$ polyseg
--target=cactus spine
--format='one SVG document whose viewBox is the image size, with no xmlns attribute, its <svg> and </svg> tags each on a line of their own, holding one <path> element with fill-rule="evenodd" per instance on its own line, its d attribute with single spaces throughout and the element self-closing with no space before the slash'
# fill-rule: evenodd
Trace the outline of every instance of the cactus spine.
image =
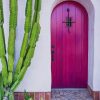
<svg viewBox="0 0 100 100">
<path fill-rule="evenodd" d="M 12 82 L 12 78 L 14 63 L 14 59 L 15 45 L 16 32 L 17 20 L 17 8 L 18 4 L 17 6 L 17 0 L 10 0 L 10 13 L 9 26 L 9 34 L 8 47 L 8 72 L 9 70 L 8 79 L 8 83 L 10 86 Z"/>
<path fill-rule="evenodd" d="M 3 26 L 4 20 L 3 13 L 3 9 L 2 0 L 0 0 L 0 55 L 2 66 L 2 75 L 5 87 L 6 85 L 7 87 L 7 78 L 8 74 L 7 70 L 7 66 L 5 52 L 6 54 L 5 42 L 4 31 Z"/>
</svg>

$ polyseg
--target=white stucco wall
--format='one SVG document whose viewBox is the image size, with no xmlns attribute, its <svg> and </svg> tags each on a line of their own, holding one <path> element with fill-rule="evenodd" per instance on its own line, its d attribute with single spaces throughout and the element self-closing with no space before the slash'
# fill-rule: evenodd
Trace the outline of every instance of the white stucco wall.
<svg viewBox="0 0 100 100">
<path fill-rule="evenodd" d="M 24 91 L 25 89 L 30 92 L 46 92 L 51 91 L 51 66 L 50 47 L 50 23 L 51 13 L 54 6 L 57 2 L 62 1 L 60 0 L 42 0 L 41 18 L 40 22 L 42 27 L 41 28 L 41 32 L 39 40 L 37 44 L 34 60 L 33 58 L 32 63 L 27 72 L 24 79 L 21 83 L 17 90 L 18 91 Z M 99 10 L 100 8 L 100 0 L 74 0 L 77 1 L 84 5 L 87 10 L 89 14 L 89 25 L 90 23 L 91 27 L 89 27 L 89 62 L 88 66 L 89 68 L 89 72 L 88 79 L 89 77 L 88 83 L 91 87 L 92 89 L 100 91 L 100 52 L 100 45 L 99 47 L 100 39 L 100 18 L 99 20 L 100 16 Z M 25 1 L 27 0 L 18 0 L 19 5 L 18 22 L 17 32 L 16 43 L 16 49 L 15 66 L 18 59 L 20 51 L 22 41 L 24 30 L 24 22 L 25 16 L 24 12 L 25 8 Z M 7 44 L 8 37 L 8 33 L 9 27 L 8 28 L 9 22 L 9 0 L 3 0 L 4 2 L 4 7 L 5 21 L 4 25 L 5 29 L 6 43 Z M 93 6 L 91 5 L 91 1 L 94 6 L 95 14 L 95 19 L 94 17 Z M 94 19 L 94 24 L 93 22 L 93 17 Z M 1 68 L 1 64 L 0 66 Z M 93 26 L 94 25 L 94 28 Z"/>
<path fill-rule="evenodd" d="M 95 21 L 94 34 L 94 69 L 93 82 L 93 87 L 95 91 L 100 91 L 100 10 L 99 12 L 100 8 L 100 0 L 92 0 L 93 3 L 95 8 Z"/>
</svg>

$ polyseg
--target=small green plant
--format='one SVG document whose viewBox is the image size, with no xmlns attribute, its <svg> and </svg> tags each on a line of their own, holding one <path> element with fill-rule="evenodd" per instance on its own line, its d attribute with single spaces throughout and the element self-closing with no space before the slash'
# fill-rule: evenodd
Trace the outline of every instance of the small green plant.
<svg viewBox="0 0 100 100">
<path fill-rule="evenodd" d="M 25 91 L 24 94 L 24 99 L 27 100 L 33 100 L 31 96 Z"/>
<path fill-rule="evenodd" d="M 22 43 L 20 54 L 20 56 L 18 62 L 16 66 L 16 68 L 14 71 L 14 65 L 15 49 L 16 31 L 17 24 L 18 6 L 18 0 L 9 0 L 10 8 L 9 28 L 9 32 L 8 47 L 8 60 L 6 57 L 6 49 L 5 40 L 3 24 L 4 24 L 3 7 L 3 0 L 0 0 L 0 57 L 2 65 L 2 72 L 0 74 L 0 100 L 14 100 L 14 92 L 15 90 L 23 79 L 24 76 L 28 68 L 31 63 L 31 59 L 33 58 L 36 45 L 37 40 L 38 41 L 40 30 L 41 28 L 39 23 L 40 17 L 41 4 L 41 0 L 35 0 L 34 13 L 33 17 L 32 14 L 32 4 L 33 0 L 28 0 L 26 1 L 25 18 L 24 33 L 24 37 Z M 32 99 L 27 99 L 30 100 Z"/>
</svg>

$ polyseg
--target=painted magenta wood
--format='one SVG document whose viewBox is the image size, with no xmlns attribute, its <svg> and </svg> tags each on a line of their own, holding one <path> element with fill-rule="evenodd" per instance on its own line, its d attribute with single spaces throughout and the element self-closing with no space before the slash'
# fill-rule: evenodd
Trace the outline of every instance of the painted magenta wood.
<svg viewBox="0 0 100 100">
<path fill-rule="evenodd" d="M 67 1 L 65 2 L 63 2 L 57 5 L 54 9 L 51 16 L 51 58 L 52 76 L 52 88 L 85 88 L 87 87 L 88 75 L 88 15 L 84 7 L 78 3 L 77 2 Z M 70 27 L 65 23 L 63 23 L 69 20 L 66 20 L 68 16 L 68 8 L 69 10 L 69 17 L 71 17 L 72 22 L 74 22 Z"/>
</svg>

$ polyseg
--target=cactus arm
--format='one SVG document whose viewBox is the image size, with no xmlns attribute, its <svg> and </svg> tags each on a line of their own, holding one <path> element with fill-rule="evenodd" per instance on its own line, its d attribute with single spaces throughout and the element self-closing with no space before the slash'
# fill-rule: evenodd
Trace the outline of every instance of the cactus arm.
<svg viewBox="0 0 100 100">
<path fill-rule="evenodd" d="M 15 45 L 16 33 L 17 19 L 17 8 L 18 4 L 17 0 L 10 0 L 10 13 L 9 26 L 9 33 L 8 46 L 8 72 L 9 70 L 8 79 L 8 84 L 11 85 L 12 81 L 12 73 L 13 75 L 12 71 L 13 73 L 14 59 Z"/>
<path fill-rule="evenodd" d="M 41 17 L 38 17 L 37 19 L 36 17 L 36 22 L 34 23 L 32 23 L 32 27 L 31 31 L 30 35 L 31 33 L 30 38 L 30 40 L 28 45 L 28 49 L 26 55 L 24 59 L 23 66 L 17 78 L 17 79 L 11 87 L 11 91 L 14 91 L 23 79 L 26 72 L 29 66 L 34 55 L 34 54 L 36 43 L 39 37 L 39 33 L 41 28 L 40 29 L 39 19 Z M 36 1 L 34 2 L 38 1 L 38 3 L 40 3 L 40 5 L 38 4 L 38 6 L 41 6 L 41 4 L 40 1 L 42 0 L 34 0 Z M 38 12 L 36 16 L 39 15 L 40 10 L 37 10 L 37 12 Z M 34 17 L 33 20 L 34 22 Z M 36 3 L 35 4 L 36 6 Z"/>
<path fill-rule="evenodd" d="M 41 0 L 35 0 L 35 6 L 34 7 L 35 11 L 40 12 L 41 8 Z"/>
<path fill-rule="evenodd" d="M 15 81 L 17 78 L 20 72 L 23 62 L 23 60 L 25 56 L 27 48 L 29 35 L 31 27 L 32 11 L 32 0 L 27 0 L 26 6 L 26 10 L 25 14 L 26 18 L 25 20 L 24 31 L 25 31 L 23 40 L 21 49 L 20 53 L 20 57 L 17 64 L 15 72 L 13 81 Z"/>
<path fill-rule="evenodd" d="M 0 0 L 0 27 L 2 25 L 4 21 L 3 12 L 3 5 L 2 0 Z"/>
<path fill-rule="evenodd" d="M 32 28 L 35 23 L 36 22 L 37 22 L 40 16 L 41 4 L 41 0 L 35 0 L 34 13 L 33 17 Z M 31 33 L 30 36 L 31 38 Z"/>
<path fill-rule="evenodd" d="M 4 44 L 5 46 L 4 42 L 3 33 L 4 35 L 3 30 L 3 26 L 0 26 L 0 56 L 1 58 L 5 56 L 5 47 Z"/>
<path fill-rule="evenodd" d="M 4 32 L 3 25 L 4 21 L 3 12 L 3 7 L 2 0 L 0 0 L 0 55 L 2 66 L 2 71 L 3 83 L 6 87 L 7 85 L 7 78 L 8 74 L 7 67 L 6 58 L 5 53 L 6 55 L 5 41 Z"/>
<path fill-rule="evenodd" d="M 2 100 L 4 95 L 3 84 L 2 74 L 0 72 L 0 100 Z"/>
<path fill-rule="evenodd" d="M 33 40 L 30 43 L 34 45 L 30 45 L 29 49 L 29 48 L 22 68 L 21 71 L 19 74 L 16 81 L 14 82 L 14 84 L 12 85 L 11 90 L 14 91 L 17 87 L 19 85 L 23 78 L 27 70 L 29 65 L 30 65 L 32 57 L 34 56 L 35 46 L 36 45 L 37 35 L 36 34 L 38 31 L 37 30 L 38 30 L 38 23 L 36 23 L 34 24 L 33 31 L 32 31 L 32 35 L 33 37 L 30 38 L 33 38 Z M 34 30 L 36 30 L 34 31 Z M 33 35 L 33 34 L 35 34 Z M 35 40 L 33 41 L 33 40 Z M 37 26 L 37 27 L 36 26 Z M 39 34 L 38 35 L 39 35 Z M 38 36 L 39 37 L 39 36 Z M 32 43 L 33 42 L 33 43 Z"/>
<path fill-rule="evenodd" d="M 1 59 L 2 67 L 2 74 L 4 85 L 5 86 L 7 87 L 8 81 L 7 83 L 8 78 L 7 80 L 8 75 L 7 66 L 7 62 L 6 57 L 2 57 Z"/>
<path fill-rule="evenodd" d="M 31 32 L 30 35 L 30 40 L 28 46 L 28 51 L 27 51 L 25 59 L 23 63 L 23 66 L 18 76 L 16 81 L 14 83 L 11 88 L 12 91 L 14 91 L 18 85 L 19 85 L 23 78 L 31 62 L 31 60 L 34 55 L 35 48 L 37 40 L 38 40 L 40 29 L 41 29 L 40 26 L 39 22 L 40 18 L 40 13 L 39 15 L 40 11 L 41 7 L 40 9 L 41 5 L 41 0 L 35 0 L 35 8 L 37 8 L 39 8 L 34 10 L 37 10 L 37 16 L 36 14 L 37 18 L 36 16 L 36 21 L 32 26 Z M 33 21 L 34 23 L 34 19 L 33 17 Z M 37 4 L 37 7 L 36 6 Z"/>
</svg>

